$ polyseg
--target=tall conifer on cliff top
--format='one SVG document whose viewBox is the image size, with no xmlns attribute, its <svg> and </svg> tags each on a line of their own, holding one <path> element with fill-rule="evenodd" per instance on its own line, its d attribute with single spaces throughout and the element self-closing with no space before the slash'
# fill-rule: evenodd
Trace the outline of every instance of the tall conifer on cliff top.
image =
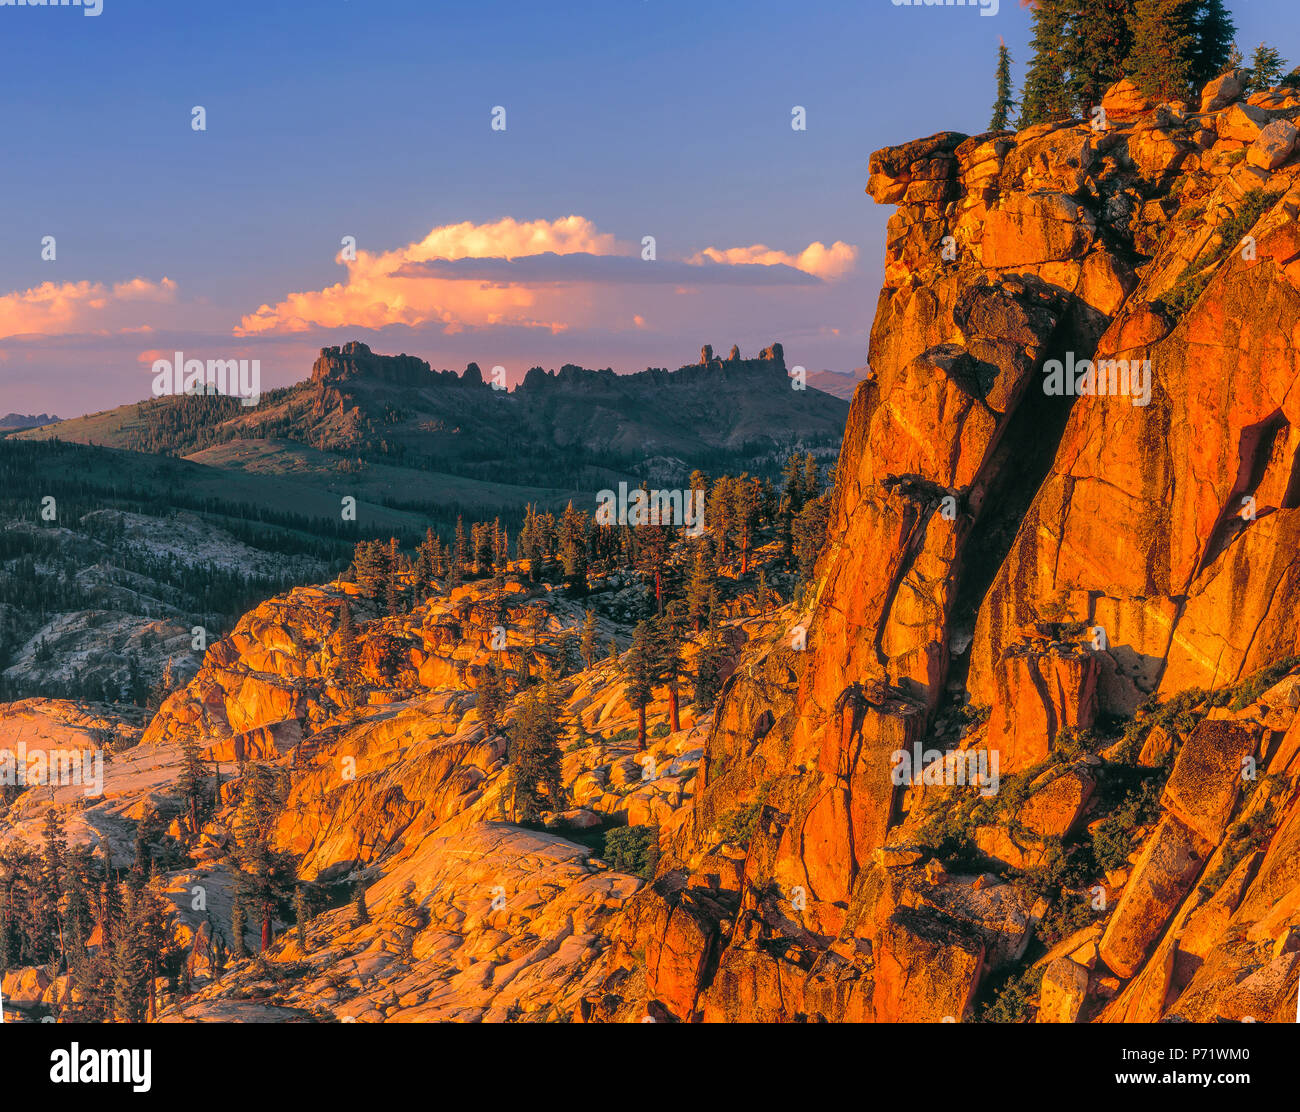
<svg viewBox="0 0 1300 1112">
<path fill-rule="evenodd" d="M 1067 84 L 1076 114 L 1086 117 L 1100 103 L 1106 91 L 1125 76 L 1125 69 L 1132 45 L 1131 17 L 1137 0 L 1092 0 L 1086 4 L 1075 1 L 1062 49 L 1067 70 Z"/>
<path fill-rule="evenodd" d="M 1225 6 L 1223 0 L 1203 0 L 1197 23 L 1197 43 L 1193 56 L 1193 79 L 1198 88 L 1230 68 L 1237 68 L 1233 64 L 1235 23 Z"/>
<path fill-rule="evenodd" d="M 1009 124 L 1012 110 L 1018 103 L 1012 96 L 1011 74 L 1010 69 L 1011 57 L 1008 49 L 1004 41 L 999 44 L 996 78 L 997 93 L 988 130 L 1006 130 Z"/>
<path fill-rule="evenodd" d="M 1127 66 L 1130 78 L 1146 95 L 1162 100 L 1184 99 L 1190 96 L 1196 77 L 1195 55 L 1198 43 L 1198 18 L 1201 0 L 1137 0 L 1131 19 L 1133 43 Z"/>
<path fill-rule="evenodd" d="M 1069 0 L 1033 0 L 1034 33 L 1031 43 L 1032 56 L 1026 76 L 1019 125 L 1023 128 L 1042 122 L 1070 117 L 1069 92 L 1066 86 L 1066 59 L 1063 47 L 1072 6 Z"/>
</svg>

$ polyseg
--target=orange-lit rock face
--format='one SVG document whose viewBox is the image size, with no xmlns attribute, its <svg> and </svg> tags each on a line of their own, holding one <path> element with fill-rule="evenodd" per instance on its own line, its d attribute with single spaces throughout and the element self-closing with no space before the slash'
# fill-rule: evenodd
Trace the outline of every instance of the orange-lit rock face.
<svg viewBox="0 0 1300 1112">
<path fill-rule="evenodd" d="M 847 426 L 828 536 L 812 594 L 807 652 L 777 645 L 733 678 L 716 716 L 682 859 L 709 854 L 720 815 L 743 803 L 764 804 L 737 894 L 739 913 L 721 920 L 716 971 L 705 969 L 691 1009 L 675 984 L 674 1015 L 908 1019 L 962 1014 L 987 972 L 979 924 L 943 905 L 912 915 L 896 861 L 911 859 L 930 799 L 957 813 L 978 788 L 900 791 L 886 776 L 889 753 L 948 730 L 934 746 L 954 745 L 951 714 L 967 705 L 965 747 L 998 753 L 1002 777 L 1037 774 L 1064 744 L 1079 746 L 1154 695 L 1166 700 L 1193 687 L 1223 689 L 1300 650 L 1300 420 L 1296 342 L 1300 337 L 1300 196 L 1287 128 L 1276 127 L 1248 162 L 1199 156 L 1194 130 L 1126 85 L 1107 96 L 1108 127 L 1042 125 L 1017 135 L 938 135 L 873 154 L 868 193 L 894 206 L 870 354 L 871 378 L 858 387 Z M 1258 726 L 1205 721 L 1191 736 L 1165 732 L 1164 741 L 1086 758 L 1095 766 L 1131 761 L 1150 771 L 1178 758 L 1154 821 L 1131 831 L 1135 847 L 1123 869 L 1096 870 L 1098 969 L 1063 954 L 1043 981 L 1049 1020 L 1093 1019 L 1129 978 L 1146 977 L 1114 1006 L 1135 1018 L 1158 1019 L 1223 956 L 1215 948 L 1238 903 L 1257 923 L 1266 910 L 1237 895 L 1201 917 L 1188 952 L 1162 939 L 1221 887 L 1232 822 L 1261 799 L 1240 792 L 1240 760 L 1260 754 Z M 996 861 L 1041 865 L 1051 838 L 1071 837 L 1115 804 L 1094 795 L 1091 768 L 1044 779 L 1013 815 L 981 811 L 978 845 Z M 1208 94 L 1207 146 L 1256 143 L 1270 120 L 1224 81 Z M 1094 369 L 1066 392 L 1044 390 L 1053 361 Z M 1294 766 L 1290 711 L 1268 757 Z M 1215 241 L 1217 230 L 1242 211 L 1249 244 Z"/>
</svg>

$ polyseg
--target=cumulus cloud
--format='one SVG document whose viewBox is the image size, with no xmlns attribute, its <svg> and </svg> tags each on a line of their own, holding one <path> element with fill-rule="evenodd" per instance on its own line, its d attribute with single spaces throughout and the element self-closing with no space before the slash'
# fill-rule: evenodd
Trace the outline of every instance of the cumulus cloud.
<svg viewBox="0 0 1300 1112">
<path fill-rule="evenodd" d="M 837 240 L 829 247 L 817 240 L 795 256 L 760 244 L 722 249 L 708 247 L 692 256 L 688 261 L 696 266 L 712 263 L 734 266 L 754 265 L 790 267 L 824 280 L 834 280 L 847 274 L 854 266 L 857 255 L 857 247 Z"/>
<path fill-rule="evenodd" d="M 16 291 L 0 296 L 0 337 L 44 337 L 91 333 L 100 335 L 142 330 L 149 326 L 138 322 L 138 303 L 161 303 L 174 301 L 176 284 L 164 276 L 159 283 L 137 278 L 113 285 L 88 281 L 58 283 L 48 282 L 24 291 Z M 135 317 L 129 324 L 123 317 Z"/>
<path fill-rule="evenodd" d="M 347 280 L 321 290 L 291 293 L 274 305 L 266 304 L 243 318 L 235 331 L 238 336 L 272 332 L 303 332 L 315 328 L 352 326 L 376 329 L 395 324 L 414 326 L 440 322 L 448 332 L 467 326 L 523 325 L 559 331 L 568 326 L 560 305 L 553 304 L 541 291 L 501 276 L 486 280 L 425 271 L 421 267 L 436 260 L 443 264 L 470 259 L 514 260 L 539 255 L 562 256 L 571 255 L 600 256 L 627 253 L 630 249 L 583 217 L 572 215 L 558 220 L 521 222 L 509 217 L 481 226 L 467 222 L 436 227 L 422 240 L 399 249 L 377 253 L 357 250 L 355 260 L 339 255 L 336 261 L 347 267 Z"/>
<path fill-rule="evenodd" d="M 700 266 L 672 260 L 645 261 L 638 257 L 549 253 L 519 258 L 466 258 L 406 264 L 396 272 L 396 278 L 433 277 L 496 283 L 522 283 L 533 285 L 568 283 L 591 283 L 629 285 L 659 285 L 670 284 L 756 286 L 791 285 L 816 285 L 820 280 L 809 273 L 783 264 L 738 264 L 722 266 Z"/>
<path fill-rule="evenodd" d="M 845 273 L 853 264 L 857 249 L 838 241 L 829 248 L 816 242 L 795 257 L 760 246 L 720 251 L 711 247 L 688 261 L 643 261 L 637 246 L 622 242 L 579 215 L 555 220 L 518 221 L 510 217 L 487 224 L 462 223 L 437 227 L 421 240 L 395 250 L 373 253 L 358 249 L 352 259 L 341 252 L 336 260 L 348 270 L 345 280 L 323 289 L 294 292 L 243 317 L 234 333 L 243 336 L 295 333 L 346 327 L 380 329 L 390 326 L 435 326 L 450 334 L 466 328 L 515 326 L 559 331 L 602 323 L 601 289 L 612 286 L 665 284 L 694 288 L 703 284 L 745 286 L 810 285 Z"/>
<path fill-rule="evenodd" d="M 551 253 L 559 255 L 579 253 L 602 255 L 629 253 L 630 248 L 619 245 L 612 234 L 599 232 L 591 221 L 575 214 L 555 221 L 537 220 L 524 223 L 508 217 L 489 224 L 478 225 L 468 222 L 436 227 L 420 242 L 377 257 L 381 266 L 389 267 L 394 260 L 412 262 L 434 259 L 485 258 L 511 258 Z"/>
</svg>

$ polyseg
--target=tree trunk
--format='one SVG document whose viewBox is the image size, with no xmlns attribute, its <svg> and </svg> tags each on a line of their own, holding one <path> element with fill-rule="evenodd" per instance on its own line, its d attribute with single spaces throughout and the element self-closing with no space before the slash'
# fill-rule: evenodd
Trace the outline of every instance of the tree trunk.
<svg viewBox="0 0 1300 1112">
<path fill-rule="evenodd" d="M 667 689 L 669 706 L 671 729 L 673 733 L 679 732 L 681 728 L 679 718 L 679 704 L 677 684 L 675 680 L 669 684 Z"/>
<path fill-rule="evenodd" d="M 647 746 L 646 713 L 646 709 L 643 704 L 638 710 L 638 750 L 645 750 Z"/>
<path fill-rule="evenodd" d="M 271 942 L 271 929 L 272 931 L 271 916 L 269 910 L 264 910 L 261 928 L 261 952 L 264 953 L 268 950 Z"/>
</svg>

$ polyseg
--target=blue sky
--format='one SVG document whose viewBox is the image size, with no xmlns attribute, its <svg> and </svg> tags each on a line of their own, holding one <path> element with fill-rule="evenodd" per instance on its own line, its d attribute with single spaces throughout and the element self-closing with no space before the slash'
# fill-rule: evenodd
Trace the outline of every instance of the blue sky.
<svg viewBox="0 0 1300 1112">
<path fill-rule="evenodd" d="M 504 364 L 513 380 L 531 365 L 573 362 L 626 370 L 691 361 L 703 342 L 751 353 L 775 339 L 785 343 L 788 363 L 847 370 L 865 364 L 889 208 L 875 207 L 863 192 L 871 150 L 945 128 L 975 133 L 987 125 L 999 35 L 1023 66 L 1030 16 L 1011 0 L 991 19 L 975 9 L 896 8 L 887 0 L 793 4 L 761 0 L 605 0 L 557 5 L 486 0 L 463 5 L 395 0 L 226 0 L 220 4 L 103 0 L 103 12 L 0 7 L 7 61 L 2 77 L 7 203 L 0 214 L 0 373 L 0 410 L 83 413 L 147 395 L 149 353 L 178 348 L 202 358 L 261 357 L 265 380 L 278 385 L 306 377 L 315 348 L 359 337 L 379 350 L 413 352 L 441 367 Z M 478 253 L 511 253 L 500 221 L 554 223 L 572 215 L 583 221 L 566 249 L 638 258 L 643 235 L 655 235 L 659 261 L 705 267 L 699 253 L 765 246 L 780 256 L 739 255 L 726 262 L 786 260 L 761 286 L 751 267 L 714 263 L 699 286 L 584 280 L 577 258 L 554 260 L 553 285 L 532 298 L 498 289 L 473 306 L 466 281 L 420 287 L 425 303 L 387 326 L 381 304 L 396 287 L 386 276 L 365 289 L 336 258 L 343 235 L 355 236 L 359 252 L 400 253 L 444 226 L 495 227 Z M 1242 47 L 1265 38 L 1300 61 L 1292 0 L 1236 0 Z M 818 264 L 802 254 L 812 243 L 856 248 L 852 266 Z M 807 131 L 790 129 L 792 105 L 807 108 Z M 320 292 L 351 279 L 357 287 L 341 300 Z M 207 109 L 207 131 L 191 130 L 192 106 Z M 41 260 L 42 236 L 56 236 L 56 261 Z M 507 108 L 506 131 L 489 127 L 495 105 Z M 251 331 L 247 317 L 270 307 Z"/>
</svg>

